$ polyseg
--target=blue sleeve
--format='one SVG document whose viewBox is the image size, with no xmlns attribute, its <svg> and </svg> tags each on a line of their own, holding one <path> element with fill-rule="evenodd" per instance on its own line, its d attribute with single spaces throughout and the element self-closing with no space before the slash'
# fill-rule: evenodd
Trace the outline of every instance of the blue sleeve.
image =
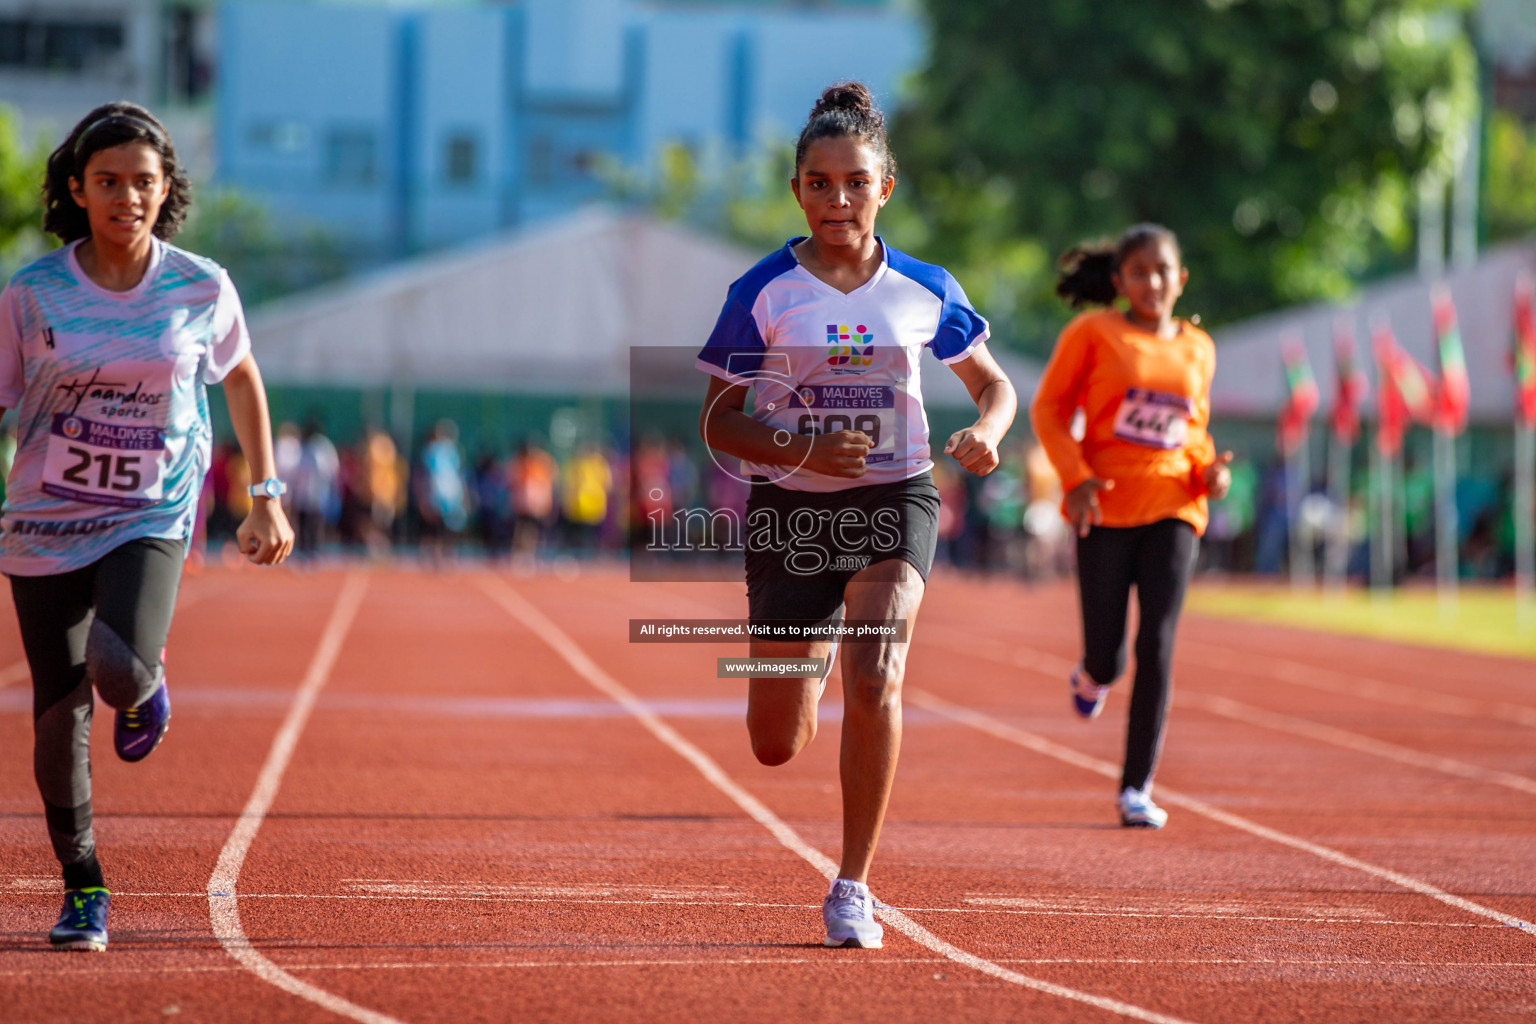
<svg viewBox="0 0 1536 1024">
<path fill-rule="evenodd" d="M 930 346 L 937 357 L 945 363 L 958 362 L 968 357 L 972 350 L 989 336 L 989 324 L 972 306 L 960 284 L 946 272 L 944 278 L 943 304 L 938 328 Z"/>
<path fill-rule="evenodd" d="M 743 305 L 739 288 L 733 287 L 710 336 L 698 357 L 698 367 L 717 376 L 729 379 L 759 370 L 767 347 L 749 307 Z"/>
</svg>

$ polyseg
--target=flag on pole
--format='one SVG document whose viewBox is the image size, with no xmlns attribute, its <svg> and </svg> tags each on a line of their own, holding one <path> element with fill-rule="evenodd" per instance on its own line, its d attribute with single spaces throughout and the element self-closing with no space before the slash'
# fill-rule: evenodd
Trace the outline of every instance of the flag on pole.
<svg viewBox="0 0 1536 1024">
<path fill-rule="evenodd" d="M 1536 425 L 1536 282 L 1530 270 L 1524 270 L 1516 281 L 1514 316 L 1514 341 L 1512 353 L 1512 367 L 1515 379 L 1516 399 L 1516 411 L 1524 425 Z"/>
<path fill-rule="evenodd" d="M 1466 427 L 1470 404 L 1469 383 L 1462 342 L 1457 321 L 1455 309 L 1449 289 L 1442 285 L 1435 289 L 1432 300 L 1439 379 L 1437 383 L 1434 421 L 1437 428 L 1447 431 L 1454 436 Z"/>
<path fill-rule="evenodd" d="M 1351 319 L 1341 316 L 1336 325 L 1334 338 L 1335 350 L 1335 389 L 1331 423 L 1334 436 L 1340 444 L 1351 445 L 1357 440 L 1359 432 L 1360 413 L 1368 391 L 1367 379 L 1356 357 L 1356 346 Z"/>
<path fill-rule="evenodd" d="M 1310 419 L 1319 407 L 1320 394 L 1301 338 L 1290 338 L 1283 344 L 1282 353 L 1286 392 L 1286 399 L 1279 416 L 1277 441 L 1282 452 L 1289 454 L 1297 449 L 1306 440 Z"/>
<path fill-rule="evenodd" d="M 1410 422 L 1429 422 L 1433 417 L 1435 405 L 1433 388 L 1428 371 L 1402 349 L 1398 344 L 1388 322 L 1383 318 L 1374 324 L 1372 342 L 1378 366 L 1378 415 L 1377 446 L 1383 455 L 1391 456 L 1400 451 L 1403 437 Z"/>
</svg>

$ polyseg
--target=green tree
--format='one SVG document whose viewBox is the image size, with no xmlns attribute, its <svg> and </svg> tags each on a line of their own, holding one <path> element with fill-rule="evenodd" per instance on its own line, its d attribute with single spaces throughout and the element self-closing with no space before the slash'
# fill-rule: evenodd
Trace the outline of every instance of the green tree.
<svg viewBox="0 0 1536 1024">
<path fill-rule="evenodd" d="M 895 146 L 920 216 L 930 230 L 925 256 L 955 268 L 982 267 L 1013 249 L 1012 299 L 989 293 L 986 300 L 1009 314 L 1014 342 L 1044 352 L 1067 311 L 1050 296 L 1053 269 L 1044 257 L 1086 237 L 1116 234 L 1133 221 L 1156 220 L 1178 231 L 1193 278 L 1182 308 L 1218 322 L 1295 301 L 1344 297 L 1361 275 L 1403 259 L 1411 238 L 1415 180 L 1429 167 L 1444 173 L 1465 129 L 1474 91 L 1474 60 L 1455 0 L 1045 0 L 927 0 L 932 36 L 929 65 L 918 80 L 917 99 L 897 120 Z"/>
<path fill-rule="evenodd" d="M 1536 231 L 1536 125 L 1526 126 L 1512 111 L 1493 111 L 1489 126 L 1487 164 L 1486 213 L 1490 239 L 1494 241 L 1529 236 Z"/>
<path fill-rule="evenodd" d="M 48 244 L 41 231 L 42 211 L 41 192 L 48 150 L 42 141 L 29 146 L 22 142 L 16 115 L 8 108 L 0 104 L 0 284 L 26 259 L 45 249 Z"/>
<path fill-rule="evenodd" d="M 346 276 L 347 262 L 335 239 L 319 227 L 302 227 L 292 231 L 279 231 L 273 224 L 265 207 L 253 198 L 227 188 L 196 191 L 189 220 L 174 244 L 213 259 L 226 268 L 248 307 Z"/>
</svg>

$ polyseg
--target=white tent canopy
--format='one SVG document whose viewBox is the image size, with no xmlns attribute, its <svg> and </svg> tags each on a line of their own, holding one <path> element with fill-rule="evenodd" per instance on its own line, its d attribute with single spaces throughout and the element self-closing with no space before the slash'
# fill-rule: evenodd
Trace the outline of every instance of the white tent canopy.
<svg viewBox="0 0 1536 1024">
<path fill-rule="evenodd" d="M 1354 327 L 1358 359 L 1372 382 L 1372 408 L 1377 375 L 1370 339 L 1372 324 L 1385 318 L 1401 346 L 1432 371 L 1436 370 L 1431 308 L 1431 283 L 1413 274 L 1365 288 L 1348 307 L 1319 304 L 1288 309 L 1242 321 L 1217 330 L 1217 370 L 1212 389 L 1213 413 L 1237 416 L 1274 416 L 1285 398 L 1281 352 L 1288 337 L 1302 340 L 1322 394 L 1322 412 L 1331 407 L 1335 379 L 1333 339 L 1336 323 L 1342 318 Z M 1458 316 L 1470 383 L 1471 419 L 1483 422 L 1509 422 L 1513 414 L 1513 384 L 1508 361 L 1513 325 L 1513 285 L 1520 269 L 1536 266 L 1536 247 L 1521 244 L 1491 251 L 1472 267 L 1448 272 L 1443 282 L 1449 286 Z"/>
<path fill-rule="evenodd" d="M 638 346 L 676 346 L 680 355 L 697 351 L 711 332 L 730 283 L 755 264 L 760 255 L 653 219 L 598 209 L 538 229 L 459 250 L 414 260 L 360 280 L 327 287 L 262 307 L 251 315 L 253 343 L 265 379 L 277 384 L 424 388 L 621 397 L 630 392 L 630 348 Z M 969 398 L 956 376 L 932 358 L 925 360 L 924 392 L 930 406 L 969 405 Z M 702 395 L 703 379 L 692 372 L 692 354 L 680 359 L 673 387 L 647 385 L 648 394 Z M 1003 358 L 1024 401 L 1032 393 L 1039 371 L 1026 361 Z"/>
</svg>

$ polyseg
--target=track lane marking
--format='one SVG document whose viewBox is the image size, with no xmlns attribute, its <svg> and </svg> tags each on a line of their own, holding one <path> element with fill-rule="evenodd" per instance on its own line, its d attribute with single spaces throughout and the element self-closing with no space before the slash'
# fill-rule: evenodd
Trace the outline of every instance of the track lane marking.
<svg viewBox="0 0 1536 1024">
<path fill-rule="evenodd" d="M 285 964 L 286 971 L 430 970 L 612 968 L 666 966 L 698 967 L 703 966 L 811 966 L 848 969 L 866 969 L 873 966 L 940 965 L 952 962 L 942 957 L 884 957 L 875 961 L 852 958 L 737 958 L 568 961 L 430 961 Z M 1504 961 L 1475 962 L 1471 961 L 1441 962 L 1397 960 L 1306 960 L 1214 958 L 1165 959 L 1127 958 L 999 958 L 996 963 L 1075 966 L 1105 965 L 1184 966 L 1301 966 L 1331 968 L 1348 967 L 1400 967 L 1481 970 L 1520 968 L 1536 968 L 1536 962 Z M 216 974 L 241 972 L 241 967 L 225 965 L 162 965 L 157 963 L 131 968 L 89 969 L 89 976 L 164 974 Z M 36 971 L 0 971 L 0 977 L 36 977 Z"/>
<path fill-rule="evenodd" d="M 246 856 L 275 797 L 321 688 L 325 685 L 337 659 L 345 637 L 355 619 L 368 585 L 367 576 L 356 572 L 348 572 L 318 646 L 266 758 L 249 799 L 222 849 L 206 890 L 212 932 L 224 950 L 244 968 L 262 980 L 301 999 L 360 1024 L 403 1024 L 397 1019 L 366 1008 L 292 976 L 256 949 L 245 934 L 239 913 L 237 883 Z"/>
<path fill-rule="evenodd" d="M 715 761 L 655 715 L 630 691 L 599 666 L 559 626 L 502 579 L 478 576 L 474 582 L 495 602 L 560 655 L 581 678 L 625 707 L 649 733 L 695 767 L 705 778 L 785 846 L 830 880 L 836 877 L 837 864 L 807 842 L 760 801 L 734 781 Z M 1182 1020 L 1106 997 L 1097 996 L 1028 976 L 959 949 L 893 908 L 882 908 L 878 913 L 881 920 L 920 945 L 983 974 L 1034 990 L 1154 1024 L 1188 1024 Z"/>
<path fill-rule="evenodd" d="M 1336 850 L 1262 825 L 1161 785 L 1158 789 L 1159 799 L 1225 825 L 1383 880 L 1478 916 L 1536 935 L 1536 924 L 1471 901 L 1408 875 L 1355 858 Z M 983 712 L 952 703 L 919 688 L 907 687 L 907 695 L 915 703 L 996 738 L 1111 779 L 1119 779 L 1121 768 L 1011 725 Z"/>
<path fill-rule="evenodd" d="M 1431 754 L 1332 726 L 1250 705 L 1221 696 L 1209 695 L 1175 686 L 1173 698 L 1175 705 L 1182 705 L 1259 727 L 1301 736 L 1347 749 L 1473 781 L 1497 785 L 1530 795 L 1536 795 L 1536 780 L 1513 773 L 1490 769 L 1444 756 Z M 1065 680 L 1076 665 L 1072 661 L 1026 645 L 992 641 L 989 646 L 1007 648 L 1005 653 L 988 652 L 986 643 L 961 643 L 942 636 L 936 642 L 951 649 L 1014 667 L 1019 667 L 1056 680 Z"/>
<path fill-rule="evenodd" d="M 1186 659 L 1220 670 L 1265 677 L 1331 694 L 1369 698 L 1381 702 L 1479 719 L 1495 718 L 1529 727 L 1536 727 L 1536 708 L 1500 701 L 1482 701 L 1385 681 L 1271 656 L 1258 664 L 1225 647 L 1192 640 L 1180 640 L 1179 647 Z M 1202 649 L 1210 653 L 1203 655 L 1197 652 Z"/>
</svg>

